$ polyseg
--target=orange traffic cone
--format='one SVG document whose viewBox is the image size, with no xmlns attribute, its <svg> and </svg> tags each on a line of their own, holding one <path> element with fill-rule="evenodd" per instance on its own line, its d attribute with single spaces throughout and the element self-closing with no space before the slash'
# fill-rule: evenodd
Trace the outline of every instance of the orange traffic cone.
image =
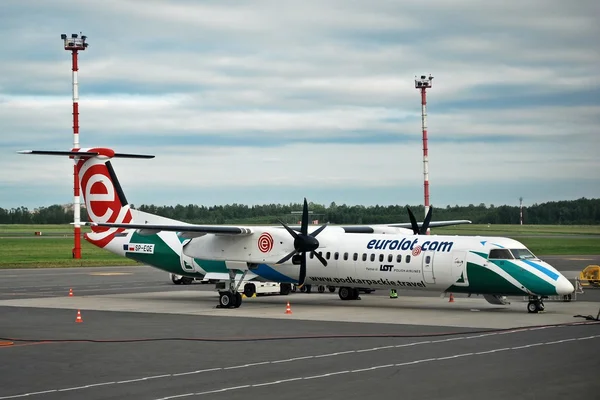
<svg viewBox="0 0 600 400">
<path fill-rule="evenodd" d="M 286 309 L 285 314 L 292 314 L 292 311 L 291 310 L 289 301 L 288 300 Z"/>
<path fill-rule="evenodd" d="M 450 302 L 454 302 L 454 298 L 452 293 L 450 293 L 449 303 Z"/>
<path fill-rule="evenodd" d="M 73 291 L 71 287 L 69 290 L 69 297 L 73 297 Z"/>
<path fill-rule="evenodd" d="M 81 315 L 80 310 L 78 310 L 77 313 L 76 321 L 74 322 L 78 323 L 82 323 L 83 321 Z"/>
</svg>

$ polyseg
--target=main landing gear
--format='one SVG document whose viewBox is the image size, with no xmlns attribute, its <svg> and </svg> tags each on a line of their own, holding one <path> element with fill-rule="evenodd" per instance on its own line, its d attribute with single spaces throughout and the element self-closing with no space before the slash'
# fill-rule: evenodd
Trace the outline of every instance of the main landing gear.
<svg viewBox="0 0 600 400">
<path fill-rule="evenodd" d="M 545 307 L 542 298 L 537 296 L 529 296 L 529 302 L 527 306 L 528 312 L 531 313 L 536 313 L 544 311 Z"/>
<path fill-rule="evenodd" d="M 229 279 L 228 283 L 222 282 L 223 289 L 225 289 L 226 284 L 228 286 L 226 290 L 219 290 L 219 301 L 218 308 L 239 308 L 242 303 L 242 296 L 238 290 L 248 271 L 246 270 L 241 277 L 237 285 L 235 283 L 235 271 L 229 269 Z M 218 285 L 217 287 L 221 289 Z"/>
<path fill-rule="evenodd" d="M 340 299 L 345 300 L 360 300 L 359 291 L 357 288 L 344 287 L 340 287 L 338 292 Z"/>
</svg>

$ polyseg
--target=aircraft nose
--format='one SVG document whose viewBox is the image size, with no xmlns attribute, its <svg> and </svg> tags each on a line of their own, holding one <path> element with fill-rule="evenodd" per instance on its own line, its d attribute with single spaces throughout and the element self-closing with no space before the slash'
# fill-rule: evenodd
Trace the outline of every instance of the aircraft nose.
<svg viewBox="0 0 600 400">
<path fill-rule="evenodd" d="M 562 276 L 557 280 L 556 285 L 556 291 L 558 295 L 567 295 L 573 293 L 575 289 L 573 285 L 566 277 Z"/>
</svg>

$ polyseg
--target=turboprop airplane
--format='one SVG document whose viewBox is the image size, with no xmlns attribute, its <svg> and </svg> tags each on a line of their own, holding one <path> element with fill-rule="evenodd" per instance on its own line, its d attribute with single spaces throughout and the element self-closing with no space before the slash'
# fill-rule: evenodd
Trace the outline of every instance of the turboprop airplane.
<svg viewBox="0 0 600 400">
<path fill-rule="evenodd" d="M 513 239 L 497 237 L 424 235 L 430 227 L 470 223 L 464 220 L 431 222 L 431 208 L 423 223 L 419 225 L 409 209 L 410 224 L 339 226 L 308 226 L 308 206 L 305 198 L 300 228 L 280 222 L 282 226 L 247 226 L 197 225 L 169 219 L 131 209 L 127 203 L 109 160 L 115 157 L 137 157 L 141 156 L 119 154 L 109 149 L 96 148 L 68 152 L 26 151 L 21 153 L 67 155 L 76 159 L 84 198 L 91 221 L 92 231 L 84 237 L 95 245 L 172 273 L 175 260 L 184 272 L 228 275 L 227 281 L 219 284 L 219 306 L 224 307 L 239 307 L 243 301 L 235 283 L 254 275 L 263 279 L 282 283 L 323 284 L 339 287 L 339 297 L 344 300 L 358 299 L 358 287 L 377 289 L 406 288 L 427 291 L 481 294 L 491 304 L 504 304 L 504 297 L 511 295 L 529 295 L 528 311 L 534 314 L 545 309 L 543 299 L 555 295 L 568 295 L 574 291 L 573 285 L 552 266 L 536 257 L 521 243 Z"/>
</svg>

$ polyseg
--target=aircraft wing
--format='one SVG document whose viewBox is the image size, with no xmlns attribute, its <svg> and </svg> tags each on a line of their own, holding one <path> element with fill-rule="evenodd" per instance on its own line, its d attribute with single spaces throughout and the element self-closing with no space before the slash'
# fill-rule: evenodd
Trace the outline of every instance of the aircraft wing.
<svg viewBox="0 0 600 400">
<path fill-rule="evenodd" d="M 140 234 L 150 234 L 157 233 L 161 231 L 168 231 L 179 232 L 181 236 L 190 238 L 210 234 L 241 236 L 252 235 L 253 231 L 252 227 L 239 226 L 213 225 L 177 224 L 172 225 L 162 224 L 111 223 L 103 223 L 89 222 L 85 225 L 116 228 L 135 229 L 140 230 Z M 394 227 L 411 229 L 411 223 L 400 223 L 396 224 L 353 225 L 347 226 L 339 226 L 347 233 L 375 233 L 377 228 Z M 438 221 L 430 222 L 429 227 L 438 227 L 473 223 L 468 220 L 449 220 L 447 221 Z M 300 232 L 300 226 L 290 226 L 290 228 Z M 422 226 L 422 222 L 417 225 Z"/>
<path fill-rule="evenodd" d="M 239 236 L 252 234 L 252 229 L 247 227 L 239 226 L 211 225 L 205 225 L 183 224 L 182 225 L 150 224 L 122 223 L 109 223 L 89 222 L 85 225 L 114 228 L 139 229 L 141 234 L 147 234 L 156 233 L 162 231 L 169 231 L 194 234 L 211 234 L 232 235 Z"/>
<path fill-rule="evenodd" d="M 374 233 L 379 228 L 393 227 L 411 229 L 412 227 L 410 222 L 408 223 L 386 224 L 362 225 L 341 226 L 345 231 L 347 233 Z M 465 224 L 470 224 L 473 222 L 469 220 L 450 220 L 446 221 L 442 221 L 430 222 L 429 227 L 439 227 L 456 225 Z M 420 222 L 416 224 L 420 227 L 424 223 Z"/>
<path fill-rule="evenodd" d="M 429 223 L 429 227 L 439 227 L 456 225 L 465 224 L 470 224 L 473 222 L 469 220 L 449 220 L 447 221 L 433 221 Z M 411 228 L 411 224 L 409 223 L 400 223 L 398 224 L 386 224 L 386 226 L 394 227 Z M 422 222 L 417 224 L 420 228 L 422 226 Z"/>
</svg>

